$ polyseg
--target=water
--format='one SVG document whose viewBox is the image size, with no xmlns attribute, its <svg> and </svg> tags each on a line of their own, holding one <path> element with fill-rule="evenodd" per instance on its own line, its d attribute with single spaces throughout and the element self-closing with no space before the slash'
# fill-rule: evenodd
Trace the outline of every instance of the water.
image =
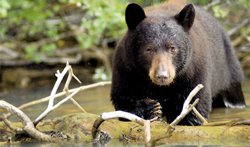
<svg viewBox="0 0 250 147">
<path fill-rule="evenodd" d="M 80 92 L 75 97 L 74 95 L 75 100 L 80 103 L 80 104 L 87 112 L 99 115 L 103 112 L 115 111 L 110 100 L 109 91 L 110 93 L 110 86 L 103 86 Z M 244 109 L 236 109 L 218 108 L 213 110 L 209 117 L 209 122 L 215 121 L 226 120 L 230 120 L 239 118 L 250 119 L 250 80 L 246 80 L 243 84 L 243 90 L 246 100 L 248 106 Z M 12 94 L 5 95 L 5 100 L 17 106 L 26 102 L 41 98 L 49 95 L 52 87 L 41 87 L 30 90 L 32 91 L 15 90 L 10 93 Z M 66 114 L 82 112 L 74 106 L 70 100 L 56 110 L 49 114 L 47 118 L 52 118 L 65 115 Z M 43 111 L 47 108 L 47 103 L 43 103 L 26 109 L 23 111 L 33 120 Z M 57 99 L 56 101 L 61 100 Z"/>
<path fill-rule="evenodd" d="M 110 93 L 110 86 L 103 86 L 83 91 L 82 91 L 75 96 L 75 100 L 88 112 L 100 115 L 103 112 L 115 111 L 110 100 L 109 91 Z M 229 120 L 232 119 L 241 118 L 250 119 L 250 80 L 246 80 L 243 84 L 243 90 L 248 107 L 244 109 L 236 109 L 218 108 L 213 110 L 209 117 L 209 121 Z M 30 90 L 32 91 L 18 90 L 14 91 L 9 94 L 5 96 L 5 100 L 16 106 L 20 105 L 27 102 L 44 97 L 48 96 L 52 87 L 40 87 Z M 48 118 L 51 118 L 61 116 L 72 113 L 82 112 L 74 106 L 70 100 L 48 115 Z M 33 119 L 41 113 L 47 107 L 47 103 L 43 103 L 26 109 L 23 111 L 26 113 Z M 59 100 L 61 99 L 57 99 L 57 101 Z"/>
<path fill-rule="evenodd" d="M 114 111 L 114 109 L 109 97 L 110 88 L 109 84 L 108 86 L 104 86 L 95 88 L 80 92 L 73 97 L 87 112 L 96 114 L 98 115 L 104 112 Z M 45 97 L 49 95 L 52 88 L 53 87 L 40 87 L 27 91 L 18 89 L 13 91 L 9 94 L 5 96 L 4 95 L 6 101 L 16 106 L 18 106 L 27 102 Z M 47 118 L 52 118 L 65 115 L 66 114 L 77 113 L 82 112 L 70 101 L 68 101 L 62 105 L 51 113 L 49 114 Z M 33 120 L 43 111 L 47 108 L 47 102 L 41 104 L 30 107 L 23 110 L 29 117 Z M 63 97 L 56 99 L 55 102 L 56 103 L 64 98 L 65 97 Z M 77 85 L 79 86 L 74 86 L 77 87 L 82 85 Z"/>
<path fill-rule="evenodd" d="M 208 121 L 210 122 L 213 121 L 227 120 L 238 119 L 250 119 L 250 80 L 245 80 L 242 85 L 242 87 L 245 98 L 247 105 L 248 106 L 244 109 L 236 109 L 222 108 L 218 108 L 214 109 L 212 113 L 211 113 Z"/>
</svg>

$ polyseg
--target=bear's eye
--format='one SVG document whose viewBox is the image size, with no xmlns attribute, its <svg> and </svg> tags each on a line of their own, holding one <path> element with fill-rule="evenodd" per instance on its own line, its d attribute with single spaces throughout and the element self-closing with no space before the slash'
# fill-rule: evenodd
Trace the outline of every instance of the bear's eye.
<svg viewBox="0 0 250 147">
<path fill-rule="evenodd" d="M 153 54 L 155 51 L 155 49 L 151 47 L 148 47 L 146 50 L 147 53 Z"/>
<path fill-rule="evenodd" d="M 170 46 L 169 48 L 171 53 L 174 54 L 176 54 L 177 50 L 178 49 L 174 46 Z"/>
</svg>

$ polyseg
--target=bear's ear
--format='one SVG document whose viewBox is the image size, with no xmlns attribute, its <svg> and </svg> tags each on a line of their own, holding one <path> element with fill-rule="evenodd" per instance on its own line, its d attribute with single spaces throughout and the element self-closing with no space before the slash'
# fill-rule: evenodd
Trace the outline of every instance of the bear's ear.
<svg viewBox="0 0 250 147">
<path fill-rule="evenodd" d="M 142 7 L 137 4 L 133 3 L 132 3 L 128 5 L 125 12 L 125 18 L 127 25 L 130 30 L 134 30 L 139 23 L 145 18 L 146 18 L 145 13 Z"/>
<path fill-rule="evenodd" d="M 184 30 L 187 31 L 192 27 L 194 21 L 195 15 L 195 10 L 193 5 L 191 4 L 189 4 L 185 6 L 175 17 L 178 23 L 183 26 Z"/>
</svg>

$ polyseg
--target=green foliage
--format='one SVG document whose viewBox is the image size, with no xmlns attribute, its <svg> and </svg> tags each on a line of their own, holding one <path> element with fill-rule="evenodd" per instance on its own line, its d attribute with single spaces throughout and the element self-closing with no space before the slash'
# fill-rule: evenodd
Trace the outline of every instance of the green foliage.
<svg viewBox="0 0 250 147">
<path fill-rule="evenodd" d="M 148 6 L 156 4 L 167 1 L 165 0 L 129 0 L 127 1 L 137 3 L 143 6 Z"/>
<path fill-rule="evenodd" d="M 36 62 L 40 62 L 42 58 L 41 59 L 41 55 L 45 48 L 49 45 L 45 43 L 43 44 L 38 44 L 32 42 L 38 41 L 44 38 L 51 37 L 51 41 L 58 35 L 58 31 L 63 27 L 57 24 L 51 24 L 48 20 L 56 15 L 56 10 L 52 9 L 54 6 L 58 6 L 59 4 L 52 5 L 48 5 L 47 1 L 41 0 L 7 0 L 7 4 L 10 8 L 8 12 L 6 12 L 6 16 L 0 23 L 1 27 L 0 32 L 0 42 L 11 44 L 16 48 L 12 48 L 24 54 L 24 59 L 28 60 L 32 60 Z M 21 46 L 15 46 L 16 42 L 21 42 Z M 47 50 L 45 52 L 53 52 Z M 51 49 L 53 48 L 48 48 Z"/>
<path fill-rule="evenodd" d="M 32 60 L 38 63 L 48 58 L 52 58 L 56 56 L 60 56 L 56 50 L 69 47 L 82 49 L 77 52 L 83 52 L 89 49 L 100 49 L 105 46 L 106 48 L 106 42 L 110 40 L 114 41 L 119 39 L 126 32 L 126 26 L 124 16 L 125 9 L 128 2 L 136 2 L 143 6 L 147 6 L 159 3 L 166 0 L 0 0 L 0 45 L 14 50 L 20 54 L 19 60 Z M 224 0 L 208 8 L 211 13 L 221 21 L 225 28 L 231 28 L 235 26 L 244 19 L 250 17 L 250 0 L 240 0 L 236 1 L 230 0 Z M 94 77 L 97 79 L 106 79 L 110 78 L 105 74 L 104 68 L 98 68 Z M 189 0 L 188 2 L 204 6 L 211 4 L 214 0 Z M 240 32 L 244 35 L 246 28 L 242 28 Z"/>
<path fill-rule="evenodd" d="M 7 12 L 9 8 L 10 10 L 10 5 L 7 0 L 1 0 L 0 3 L 0 18 L 6 17 L 7 16 Z"/>
<path fill-rule="evenodd" d="M 32 59 L 34 62 L 39 63 L 41 59 L 42 58 L 40 53 L 39 52 L 37 47 L 35 46 L 28 46 L 24 48 L 25 54 L 25 59 L 30 59 L 28 60 Z"/>
<path fill-rule="evenodd" d="M 210 2 L 212 1 L 210 0 L 189 0 L 190 2 L 198 5 L 205 5 L 209 3 Z"/>
<path fill-rule="evenodd" d="M 67 47 L 67 43 L 82 47 L 80 49 L 100 48 L 105 40 L 113 39 L 118 39 L 125 32 L 126 28 L 123 15 L 126 4 L 125 0 L 121 1 L 115 0 L 104 0 L 106 1 L 94 0 L 89 1 L 83 0 L 57 0 L 53 1 L 37 0 L 0 0 L 0 17 L 5 17 L 0 23 L 0 42 L 7 44 L 12 44 L 13 49 L 25 54 L 22 56 L 27 60 L 32 60 L 39 62 L 42 60 L 41 55 L 54 57 L 55 49 Z M 21 43 L 21 47 L 16 43 Z M 71 21 L 72 18 L 77 20 Z"/>
<path fill-rule="evenodd" d="M 245 8 L 250 9 L 250 0 L 239 0 L 239 1 L 241 4 L 241 6 L 242 4 Z"/>
<path fill-rule="evenodd" d="M 228 12 L 220 7 L 219 5 L 215 5 L 217 6 L 213 6 L 212 9 L 214 13 L 214 16 L 218 18 L 225 18 L 228 14 Z"/>
<path fill-rule="evenodd" d="M 81 27 L 83 28 L 83 32 L 85 32 L 77 36 L 77 40 L 80 44 L 83 49 L 91 48 L 92 47 L 96 45 L 100 44 L 101 39 L 106 38 L 117 38 L 124 34 L 125 29 L 124 16 L 123 18 L 124 8 L 125 2 L 120 2 L 112 0 L 104 0 L 106 1 L 95 0 L 87 1 L 83 0 L 82 2 L 82 6 L 81 7 L 85 8 L 87 11 L 84 17 L 81 22 Z M 79 0 L 77 0 L 77 1 L 79 5 Z"/>
</svg>

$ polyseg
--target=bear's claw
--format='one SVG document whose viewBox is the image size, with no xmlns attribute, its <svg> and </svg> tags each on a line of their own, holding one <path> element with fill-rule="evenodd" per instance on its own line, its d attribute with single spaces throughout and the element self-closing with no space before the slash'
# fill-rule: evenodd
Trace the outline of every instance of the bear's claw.
<svg viewBox="0 0 250 147">
<path fill-rule="evenodd" d="M 158 120 L 162 118 L 162 113 L 161 108 L 162 108 L 160 103 L 155 100 L 148 98 L 143 101 L 145 102 L 147 109 L 146 109 L 147 111 L 145 112 L 145 116 L 149 116 L 148 117 L 148 118 L 146 117 L 146 119 L 153 119 L 156 120 L 154 119 Z"/>
</svg>

